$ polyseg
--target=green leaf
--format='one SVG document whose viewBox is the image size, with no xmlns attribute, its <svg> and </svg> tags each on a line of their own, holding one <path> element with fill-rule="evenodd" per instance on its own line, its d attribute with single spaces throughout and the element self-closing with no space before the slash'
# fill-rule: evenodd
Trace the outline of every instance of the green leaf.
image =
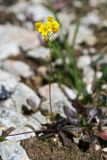
<svg viewBox="0 0 107 160">
<path fill-rule="evenodd" d="M 1 136 L 0 137 L 0 142 L 1 142 L 5 141 L 5 137 Z"/>
</svg>

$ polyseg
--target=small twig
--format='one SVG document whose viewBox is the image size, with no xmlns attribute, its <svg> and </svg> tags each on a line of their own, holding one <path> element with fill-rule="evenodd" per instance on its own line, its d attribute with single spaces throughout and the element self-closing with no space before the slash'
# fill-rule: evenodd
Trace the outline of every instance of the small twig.
<svg viewBox="0 0 107 160">
<path fill-rule="evenodd" d="M 34 131 L 30 131 L 28 132 L 18 133 L 9 135 L 6 137 L 14 136 L 23 135 L 24 134 L 35 133 Z"/>
</svg>

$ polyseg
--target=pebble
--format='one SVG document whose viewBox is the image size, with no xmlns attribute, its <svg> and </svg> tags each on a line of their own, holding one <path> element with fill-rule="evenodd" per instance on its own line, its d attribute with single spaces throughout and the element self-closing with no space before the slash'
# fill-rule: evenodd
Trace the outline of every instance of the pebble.
<svg viewBox="0 0 107 160">
<path fill-rule="evenodd" d="M 35 59 L 46 60 L 47 61 L 50 57 L 50 49 L 49 48 L 39 47 L 37 48 L 36 48 L 30 51 L 29 50 L 27 54 L 30 58 L 31 57 Z"/>
<path fill-rule="evenodd" d="M 5 141 L 1 143 L 0 144 L 0 154 L 2 159 L 5 160 L 30 160 L 27 155 L 25 150 L 21 147 L 20 142 L 12 141 L 8 140 L 6 141 Z"/>
<path fill-rule="evenodd" d="M 34 74 L 29 65 L 21 61 L 15 60 L 17 61 L 9 60 L 5 60 L 2 64 L 1 66 L 3 70 L 4 70 L 16 76 L 20 76 L 26 78 L 27 78 L 33 75 Z"/>
<path fill-rule="evenodd" d="M 11 127 L 14 127 L 15 128 L 25 124 L 27 120 L 23 115 L 17 112 L 10 110 L 6 108 L 1 108 L 0 106 L 0 125 L 3 129 L 7 129 Z"/>
<path fill-rule="evenodd" d="M 78 68 L 83 69 L 91 64 L 91 57 L 88 55 L 83 55 L 79 57 L 77 63 Z"/>
<path fill-rule="evenodd" d="M 77 96 L 76 91 L 75 91 L 72 89 L 64 85 L 61 85 L 61 88 L 64 92 L 67 97 L 71 100 L 76 99 Z"/>
<path fill-rule="evenodd" d="M 17 112 L 22 112 L 22 110 L 23 106 L 27 108 L 28 110 L 32 110 L 34 111 L 38 108 L 40 103 L 40 99 L 36 93 L 29 87 L 26 85 L 22 83 L 18 83 L 18 85 L 17 85 L 14 93 L 11 97 L 14 102 L 15 103 Z M 28 100 L 32 101 L 34 105 L 33 106 L 29 105 Z"/>
<path fill-rule="evenodd" d="M 46 117 L 42 115 L 40 111 L 37 112 L 33 114 L 31 115 L 33 116 L 29 116 L 28 119 L 28 125 L 32 126 L 36 131 L 41 129 L 42 128 L 42 124 L 46 124 L 47 122 Z"/>
<path fill-rule="evenodd" d="M 27 7 L 27 9 L 26 13 L 30 15 L 32 14 L 33 16 L 33 18 L 35 21 L 46 20 L 46 17 L 50 15 L 52 15 L 52 13 L 44 6 L 40 4 L 33 3 Z"/>
<path fill-rule="evenodd" d="M 107 147 L 106 147 L 102 149 L 104 153 L 105 151 L 107 154 Z"/>
<path fill-rule="evenodd" d="M 73 108 L 73 107 L 71 103 L 70 103 L 68 99 L 64 94 L 59 87 L 57 83 L 53 83 L 52 85 L 51 83 L 51 92 L 52 106 L 52 110 L 54 113 L 58 113 L 63 116 L 65 117 L 64 111 L 63 108 L 64 106 L 69 107 L 75 112 L 77 111 Z M 49 97 L 49 85 L 46 85 L 44 86 L 39 89 L 39 93 L 45 100 L 42 102 L 41 107 L 43 110 L 50 112 L 50 108 Z"/>
<path fill-rule="evenodd" d="M 88 86 L 88 84 L 92 84 L 93 81 L 95 76 L 95 71 L 90 67 L 85 67 L 83 73 L 84 76 L 83 80 Z M 87 75 L 87 73 L 88 73 L 88 74 Z"/>
<path fill-rule="evenodd" d="M 0 40 L 0 54 L 1 52 L 0 56 L 0 60 L 2 60 L 14 55 L 14 56 L 19 54 L 20 52 L 19 48 L 21 48 L 25 51 L 29 49 L 33 49 L 35 47 L 39 45 L 39 39 L 35 36 L 35 32 L 31 31 L 21 27 L 10 25 L 0 25 L 0 37 L 3 37 Z"/>
<path fill-rule="evenodd" d="M 16 76 L 12 76 L 14 75 L 8 73 L 8 72 L 1 70 L 0 71 L 0 86 L 4 86 L 5 87 L 7 91 L 12 92 L 13 92 L 20 79 Z"/>
<path fill-rule="evenodd" d="M 76 40 L 76 44 L 80 44 L 84 42 L 90 46 L 95 45 L 97 41 L 97 40 L 92 30 L 87 27 L 84 25 L 80 25 L 80 26 L 77 36 Z M 68 42 L 70 44 L 72 44 L 73 39 L 76 27 L 76 25 L 72 25 L 69 27 Z"/>
<path fill-rule="evenodd" d="M 89 12 L 86 16 L 82 18 L 82 23 L 86 25 L 100 25 L 101 21 L 97 12 L 93 11 L 94 12 Z"/>
</svg>

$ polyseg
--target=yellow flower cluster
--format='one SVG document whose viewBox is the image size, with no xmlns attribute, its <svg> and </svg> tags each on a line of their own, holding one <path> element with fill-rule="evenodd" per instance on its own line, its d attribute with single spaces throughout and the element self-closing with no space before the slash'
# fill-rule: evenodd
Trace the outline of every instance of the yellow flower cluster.
<svg viewBox="0 0 107 160">
<path fill-rule="evenodd" d="M 54 19 L 52 16 L 48 16 L 47 18 L 47 22 L 44 23 L 40 22 L 35 23 L 35 27 L 38 32 L 40 32 L 45 39 L 49 39 L 51 36 L 59 31 L 60 24 L 56 21 Z"/>
</svg>

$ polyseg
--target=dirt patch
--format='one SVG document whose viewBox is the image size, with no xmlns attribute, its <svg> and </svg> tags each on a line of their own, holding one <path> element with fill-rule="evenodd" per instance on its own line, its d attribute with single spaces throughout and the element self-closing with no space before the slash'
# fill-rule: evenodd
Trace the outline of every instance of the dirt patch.
<svg viewBox="0 0 107 160">
<path fill-rule="evenodd" d="M 51 137 L 51 139 L 41 140 L 39 140 L 35 137 L 31 137 L 31 138 L 24 140 L 21 142 L 21 146 L 26 150 L 28 157 L 32 160 L 65 160 L 106 160 L 107 158 L 107 154 L 103 152 L 100 150 L 95 150 L 94 145 L 94 143 L 90 145 L 89 150 L 88 148 L 87 152 L 83 152 L 78 148 L 76 144 L 72 143 L 70 147 L 69 148 L 67 147 L 62 146 L 60 142 L 57 142 L 59 143 L 53 141 Z"/>
<path fill-rule="evenodd" d="M 81 153 L 80 151 L 76 145 L 74 144 L 69 148 L 61 146 L 60 147 L 52 142 L 53 141 L 48 140 L 42 141 L 43 140 L 38 140 L 34 137 L 32 138 L 31 138 L 27 140 L 23 140 L 21 143 L 22 147 L 26 150 L 27 153 L 29 158 L 33 160 L 57 160 L 55 159 L 60 160 L 86 160 L 88 159 L 84 158 L 82 151 Z"/>
</svg>

